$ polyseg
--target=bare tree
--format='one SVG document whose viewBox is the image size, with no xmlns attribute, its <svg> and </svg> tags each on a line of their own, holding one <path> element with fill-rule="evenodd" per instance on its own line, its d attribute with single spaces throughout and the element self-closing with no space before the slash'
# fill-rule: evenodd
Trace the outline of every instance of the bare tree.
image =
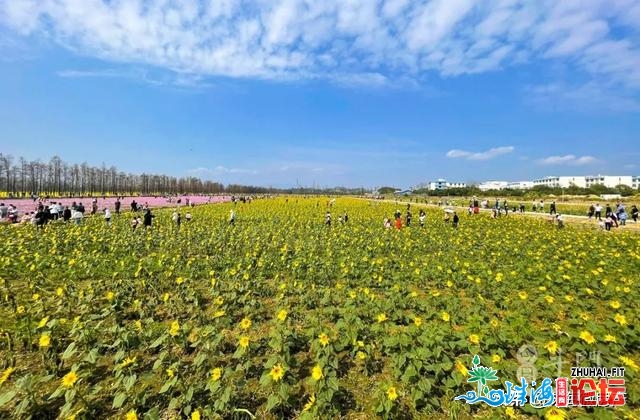
<svg viewBox="0 0 640 420">
<path fill-rule="evenodd" d="M 11 175 L 13 156 L 0 153 L 0 179 L 4 179 L 4 184 L 3 182 L 5 192 L 10 192 L 10 177 Z"/>
</svg>

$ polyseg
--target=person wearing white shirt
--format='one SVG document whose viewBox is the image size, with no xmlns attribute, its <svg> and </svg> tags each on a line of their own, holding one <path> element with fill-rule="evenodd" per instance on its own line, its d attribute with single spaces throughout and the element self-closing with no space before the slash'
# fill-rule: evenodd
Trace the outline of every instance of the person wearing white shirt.
<svg viewBox="0 0 640 420">
<path fill-rule="evenodd" d="M 81 212 L 77 210 L 73 210 L 72 213 L 72 218 L 74 221 L 76 225 L 79 225 L 81 223 L 83 216 L 82 212 Z"/>
<path fill-rule="evenodd" d="M 602 207 L 598 202 L 595 207 L 595 218 L 600 221 L 602 221 Z"/>
</svg>

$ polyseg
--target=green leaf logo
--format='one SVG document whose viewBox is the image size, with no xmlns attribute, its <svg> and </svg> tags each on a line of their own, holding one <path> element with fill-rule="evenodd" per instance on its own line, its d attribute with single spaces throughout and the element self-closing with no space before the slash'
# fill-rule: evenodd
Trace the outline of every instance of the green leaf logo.
<svg viewBox="0 0 640 420">
<path fill-rule="evenodd" d="M 490 367 L 485 367 L 480 365 L 480 359 L 478 355 L 474 355 L 473 362 L 474 366 L 469 372 L 470 377 L 467 381 L 468 383 L 477 382 L 478 394 L 479 396 L 487 394 L 490 389 L 486 386 L 487 382 L 500 380 L 497 375 L 497 371 Z"/>
</svg>

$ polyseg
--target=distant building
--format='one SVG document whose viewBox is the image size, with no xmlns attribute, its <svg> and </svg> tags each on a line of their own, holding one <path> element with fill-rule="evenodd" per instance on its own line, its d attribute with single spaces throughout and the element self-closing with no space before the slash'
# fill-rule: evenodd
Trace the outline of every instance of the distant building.
<svg viewBox="0 0 640 420">
<path fill-rule="evenodd" d="M 429 190 L 432 191 L 436 191 L 443 190 L 451 188 L 464 188 L 467 186 L 466 183 L 460 182 L 449 182 L 441 178 L 435 181 L 432 181 L 426 184 L 422 184 Z"/>
<path fill-rule="evenodd" d="M 633 176 L 611 176 L 599 175 L 597 176 L 589 176 L 585 177 L 586 181 L 587 188 L 596 185 L 602 185 L 606 187 L 613 188 L 619 185 L 626 185 L 633 188 Z"/>
<path fill-rule="evenodd" d="M 551 176 L 543 178 L 534 180 L 533 182 L 534 186 L 546 186 L 552 188 L 568 188 L 574 186 L 583 188 L 587 188 L 586 177 L 582 176 Z"/>
<path fill-rule="evenodd" d="M 450 184 L 449 182 L 447 188 L 466 188 L 467 186 L 467 184 L 462 182 L 451 182 Z"/>
<path fill-rule="evenodd" d="M 506 188 L 509 184 L 509 182 L 503 181 L 488 181 L 482 183 L 478 185 L 478 187 L 481 191 L 496 190 L 501 190 Z"/>
<path fill-rule="evenodd" d="M 637 176 L 620 176 L 598 175 L 596 176 L 552 176 L 534 180 L 534 186 L 547 186 L 553 188 L 568 188 L 572 186 L 584 188 L 589 188 L 596 185 L 602 185 L 609 188 L 613 188 L 619 185 L 626 185 L 632 188 L 638 188 L 640 184 Z"/>
<path fill-rule="evenodd" d="M 505 188 L 509 189 L 524 190 L 532 188 L 534 185 L 533 181 L 521 181 L 517 182 L 509 182 Z"/>
<path fill-rule="evenodd" d="M 640 189 L 640 176 L 632 176 L 632 188 L 636 189 Z"/>
</svg>

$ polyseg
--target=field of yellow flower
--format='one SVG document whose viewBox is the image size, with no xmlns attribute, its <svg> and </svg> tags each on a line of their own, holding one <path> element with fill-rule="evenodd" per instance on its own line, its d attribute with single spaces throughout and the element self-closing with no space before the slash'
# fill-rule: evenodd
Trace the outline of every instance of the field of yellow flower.
<svg viewBox="0 0 640 420">
<path fill-rule="evenodd" d="M 331 208 L 332 227 L 323 225 L 328 198 L 289 197 L 235 205 L 231 203 L 194 207 L 192 222 L 183 222 L 179 231 L 171 220 L 172 210 L 157 210 L 153 229 L 132 231 L 128 213 L 115 219 L 110 227 L 99 217 L 86 219 L 81 226 L 53 224 L 39 230 L 32 226 L 0 228 L 0 364 L 0 418 L 254 418 L 444 418 L 552 416 L 557 411 L 525 409 L 491 409 L 454 402 L 455 397 L 474 388 L 465 382 L 476 353 L 497 370 L 501 381 L 515 381 L 519 363 L 515 354 L 524 343 L 538 350 L 534 364 L 540 377 L 568 376 L 570 365 L 593 365 L 594 358 L 579 356 L 599 354 L 602 366 L 626 366 L 627 407 L 620 410 L 575 410 L 562 414 L 615 418 L 640 408 L 640 333 L 636 327 L 640 310 L 640 235 L 625 231 L 612 235 L 572 226 L 560 230 L 538 218 L 514 217 L 492 220 L 487 213 L 471 217 L 463 213 L 457 230 L 443 221 L 442 209 L 428 208 L 425 228 L 417 224 L 417 205 L 412 206 L 415 226 L 384 230 L 382 220 L 397 210 L 394 204 L 339 197 Z M 227 224 L 231 207 L 238 213 L 235 227 Z M 337 217 L 347 211 L 349 222 L 341 225 Z"/>
</svg>

